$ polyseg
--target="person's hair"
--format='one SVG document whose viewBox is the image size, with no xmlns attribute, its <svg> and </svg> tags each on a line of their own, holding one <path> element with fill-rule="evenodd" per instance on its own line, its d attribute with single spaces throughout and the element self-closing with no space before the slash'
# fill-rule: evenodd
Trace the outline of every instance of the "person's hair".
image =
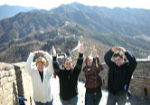
<svg viewBox="0 0 150 105">
<path fill-rule="evenodd" d="M 93 59 L 93 57 L 91 56 L 86 56 L 85 63 L 86 66 L 87 64 L 89 59 Z"/>
<path fill-rule="evenodd" d="M 65 54 L 64 55 L 63 64 L 67 61 L 65 60 L 69 60 L 72 61 L 71 54 L 69 49 L 67 49 Z"/>
<path fill-rule="evenodd" d="M 63 61 L 64 65 L 67 60 L 72 61 L 72 58 L 70 57 L 65 57 Z"/>
<path fill-rule="evenodd" d="M 117 57 L 123 58 L 124 55 L 122 51 L 118 51 L 114 53 L 112 57 L 114 58 Z"/>
<path fill-rule="evenodd" d="M 41 62 L 46 66 L 46 59 L 42 57 L 38 57 L 35 61 L 36 63 L 36 67 L 38 63 Z"/>
</svg>

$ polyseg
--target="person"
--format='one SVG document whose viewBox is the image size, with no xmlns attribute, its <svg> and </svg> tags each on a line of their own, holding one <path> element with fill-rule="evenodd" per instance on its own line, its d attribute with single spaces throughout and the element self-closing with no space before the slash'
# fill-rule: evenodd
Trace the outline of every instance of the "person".
<svg viewBox="0 0 150 105">
<path fill-rule="evenodd" d="M 52 60 L 52 56 L 50 56 L 47 52 L 41 51 L 33 51 L 35 52 L 31 52 L 27 60 L 26 65 L 27 70 L 29 75 L 30 75 L 32 81 L 33 93 L 33 99 L 36 105 L 52 105 L 52 99 L 50 83 L 50 79 L 52 75 L 53 71 Z M 41 57 L 36 58 L 35 63 L 33 61 L 35 55 L 37 55 L 38 54 L 43 55 L 43 57 L 39 56 Z"/>
<path fill-rule="evenodd" d="M 88 56 L 85 61 L 85 67 L 83 69 L 86 79 L 85 85 L 86 89 L 85 98 L 85 105 L 99 105 L 100 99 L 101 101 L 102 94 L 101 90 L 102 82 L 101 77 L 99 75 L 100 71 L 102 71 L 102 69 L 103 69 L 99 59 L 97 55 L 97 51 L 95 48 L 92 53 L 92 56 Z"/>
<path fill-rule="evenodd" d="M 81 45 L 80 48 L 79 53 L 79 57 L 76 64 L 74 68 L 73 68 L 72 64 L 72 60 L 71 57 L 66 57 L 63 63 L 64 67 L 65 68 L 60 68 L 60 66 L 58 62 L 57 61 L 56 51 L 53 45 L 53 47 L 52 47 L 53 63 L 54 70 L 56 74 L 59 78 L 60 90 L 60 100 L 62 104 L 63 105 L 77 105 L 78 98 L 77 94 L 78 96 L 78 87 L 77 89 L 78 82 L 77 84 L 78 80 L 78 77 L 82 68 L 83 58 L 83 45 Z"/>
<path fill-rule="evenodd" d="M 116 105 L 117 102 L 118 104 L 119 105 L 125 105 L 127 98 L 127 94 L 131 78 L 134 71 L 136 67 L 137 63 L 135 57 L 124 48 L 119 46 L 114 46 L 106 53 L 104 57 L 105 61 L 109 68 L 108 75 L 108 89 L 109 93 L 107 103 L 107 105 Z"/>
</svg>

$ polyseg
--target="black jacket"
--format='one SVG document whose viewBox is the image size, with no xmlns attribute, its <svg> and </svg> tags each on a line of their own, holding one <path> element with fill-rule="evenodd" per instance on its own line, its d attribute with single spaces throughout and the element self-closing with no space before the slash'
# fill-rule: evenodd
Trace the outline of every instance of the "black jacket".
<svg viewBox="0 0 150 105">
<path fill-rule="evenodd" d="M 83 58 L 83 54 L 79 54 L 79 58 L 78 59 L 75 67 L 73 67 L 75 68 L 69 71 L 65 70 L 64 70 L 60 68 L 58 63 L 56 57 L 53 57 L 53 64 L 54 70 L 56 74 L 59 78 L 60 86 L 60 97 L 64 100 L 68 100 L 72 98 L 78 94 L 77 84 L 78 80 L 78 77 L 82 68 Z"/>
<path fill-rule="evenodd" d="M 136 67 L 137 63 L 135 57 L 128 52 L 125 52 L 125 55 L 127 59 L 123 65 L 119 67 L 112 61 L 111 60 L 113 54 L 112 50 L 109 50 L 105 55 L 104 57 L 105 61 L 109 68 L 108 77 L 108 91 L 114 94 L 116 94 L 124 90 L 125 83 L 126 85 L 127 83 L 127 87 L 126 91 L 128 90 L 130 81 L 133 73 Z"/>
</svg>

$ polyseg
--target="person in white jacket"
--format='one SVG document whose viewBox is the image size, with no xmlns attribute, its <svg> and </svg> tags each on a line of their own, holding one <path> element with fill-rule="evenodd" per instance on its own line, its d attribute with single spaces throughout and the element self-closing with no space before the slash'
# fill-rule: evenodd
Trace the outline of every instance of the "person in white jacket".
<svg viewBox="0 0 150 105">
<path fill-rule="evenodd" d="M 47 52 L 41 51 L 34 51 L 36 52 L 31 52 L 27 60 L 26 65 L 28 73 L 31 77 L 33 90 L 33 99 L 36 105 L 52 105 L 52 97 L 51 92 L 50 79 L 52 75 L 53 71 L 52 60 L 51 54 L 50 56 Z M 33 61 L 34 57 L 37 53 L 38 54 L 45 56 L 43 57 L 39 57 L 35 60 L 35 64 Z"/>
</svg>

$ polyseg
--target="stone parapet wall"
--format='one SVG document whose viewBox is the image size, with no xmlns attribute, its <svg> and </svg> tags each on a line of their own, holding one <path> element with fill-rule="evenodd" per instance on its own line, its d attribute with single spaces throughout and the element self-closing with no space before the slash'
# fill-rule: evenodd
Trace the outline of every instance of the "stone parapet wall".
<svg viewBox="0 0 150 105">
<path fill-rule="evenodd" d="M 0 63 L 0 105 L 18 105 L 18 97 L 17 93 L 18 95 L 17 85 L 15 72 L 14 67 L 13 65 L 4 63 Z"/>
</svg>

